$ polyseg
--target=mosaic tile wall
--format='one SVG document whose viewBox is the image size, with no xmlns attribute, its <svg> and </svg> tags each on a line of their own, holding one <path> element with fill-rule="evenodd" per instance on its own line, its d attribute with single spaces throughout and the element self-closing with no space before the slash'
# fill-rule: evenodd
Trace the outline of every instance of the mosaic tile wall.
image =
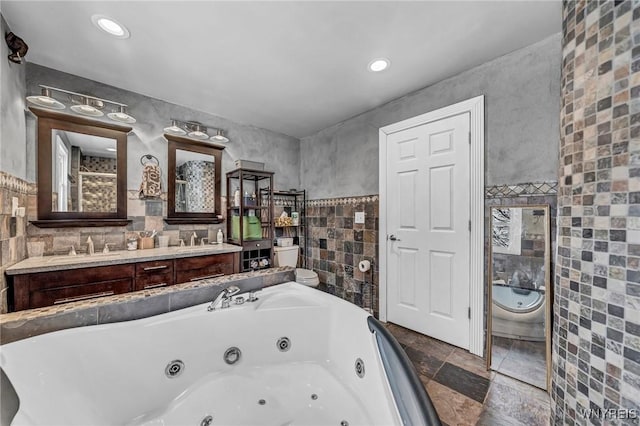
<svg viewBox="0 0 640 426">
<path fill-rule="evenodd" d="M 555 292 L 552 399 L 555 405 L 555 423 L 559 425 L 588 424 L 638 424 L 639 418 L 627 419 L 616 410 L 635 409 L 640 416 L 640 74 L 640 3 L 636 1 L 583 1 L 563 1 L 563 51 L 560 165 L 558 199 L 558 245 Z M 587 409 L 604 410 L 590 418 L 584 414 Z"/>
<path fill-rule="evenodd" d="M 10 266 L 26 258 L 26 217 L 12 217 L 12 197 L 18 197 L 20 207 L 26 206 L 30 191 L 35 190 L 34 185 L 30 184 L 25 181 L 8 174 L 0 171 L 0 313 L 7 313 L 7 285 L 4 271 Z"/>
<path fill-rule="evenodd" d="M 378 307 L 378 228 L 379 212 L 378 195 L 360 197 L 311 200 L 307 202 L 307 224 L 309 228 L 309 253 L 307 253 L 307 267 L 318 273 L 319 279 L 327 291 L 364 308 L 372 309 L 377 317 Z M 371 272 L 363 273 L 358 270 L 358 263 L 363 260 L 368 260 L 372 263 L 373 281 Z M 354 224 L 355 212 L 365 211 L 365 224 Z"/>
<path fill-rule="evenodd" d="M 190 212 L 215 212 L 215 190 L 214 186 L 215 180 L 215 171 L 213 162 L 205 161 L 187 161 L 177 169 L 181 179 L 187 182 L 183 186 L 183 191 L 178 190 L 176 210 Z M 182 197 L 178 198 L 181 193 Z M 184 209 L 180 208 L 184 205 Z"/>
</svg>

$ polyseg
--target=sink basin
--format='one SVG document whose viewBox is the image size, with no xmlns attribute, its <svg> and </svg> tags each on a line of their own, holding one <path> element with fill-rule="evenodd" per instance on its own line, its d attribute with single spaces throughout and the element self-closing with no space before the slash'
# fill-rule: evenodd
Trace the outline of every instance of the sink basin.
<svg viewBox="0 0 640 426">
<path fill-rule="evenodd" d="M 55 256 L 50 259 L 45 263 L 66 263 L 85 262 L 118 258 L 122 256 L 117 253 L 97 253 L 91 256 L 87 255 L 67 256 Z"/>
</svg>

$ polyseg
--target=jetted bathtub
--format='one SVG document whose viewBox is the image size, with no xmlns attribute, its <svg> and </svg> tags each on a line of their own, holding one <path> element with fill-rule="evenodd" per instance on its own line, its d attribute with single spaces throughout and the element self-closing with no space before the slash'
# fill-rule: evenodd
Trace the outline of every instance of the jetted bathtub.
<svg viewBox="0 0 640 426">
<path fill-rule="evenodd" d="M 19 401 L 19 409 L 13 413 L 12 425 L 328 425 L 440 425 L 431 402 L 408 359 L 396 341 L 374 318 L 359 308 L 336 297 L 290 281 L 257 292 L 258 300 L 211 311 L 204 304 L 140 320 L 64 330 L 30 338 L 1 346 L 0 365 L 7 378 L 3 391 L 15 393 Z"/>
</svg>

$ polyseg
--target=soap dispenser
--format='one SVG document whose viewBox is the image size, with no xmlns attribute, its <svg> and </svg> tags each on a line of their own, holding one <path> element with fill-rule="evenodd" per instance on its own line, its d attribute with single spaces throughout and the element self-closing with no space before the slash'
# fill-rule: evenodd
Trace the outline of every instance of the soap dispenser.
<svg viewBox="0 0 640 426">
<path fill-rule="evenodd" d="M 222 244 L 224 242 L 224 238 L 223 234 L 222 229 L 218 229 L 217 234 L 217 242 L 218 244 Z"/>
</svg>

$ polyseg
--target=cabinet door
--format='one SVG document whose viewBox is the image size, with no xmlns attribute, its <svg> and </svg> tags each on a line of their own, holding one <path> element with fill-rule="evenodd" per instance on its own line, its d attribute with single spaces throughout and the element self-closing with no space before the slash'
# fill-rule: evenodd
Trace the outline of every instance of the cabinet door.
<svg viewBox="0 0 640 426">
<path fill-rule="evenodd" d="M 225 275 L 235 273 L 238 268 L 237 253 L 224 254 L 176 259 L 176 283 L 181 283 L 199 280 L 209 278 L 214 278 Z"/>
<path fill-rule="evenodd" d="M 118 294 L 130 292 L 132 289 L 132 278 L 119 279 L 88 284 L 74 285 L 44 289 L 33 290 L 30 295 L 30 308 L 35 308 L 91 299 Z"/>
</svg>

